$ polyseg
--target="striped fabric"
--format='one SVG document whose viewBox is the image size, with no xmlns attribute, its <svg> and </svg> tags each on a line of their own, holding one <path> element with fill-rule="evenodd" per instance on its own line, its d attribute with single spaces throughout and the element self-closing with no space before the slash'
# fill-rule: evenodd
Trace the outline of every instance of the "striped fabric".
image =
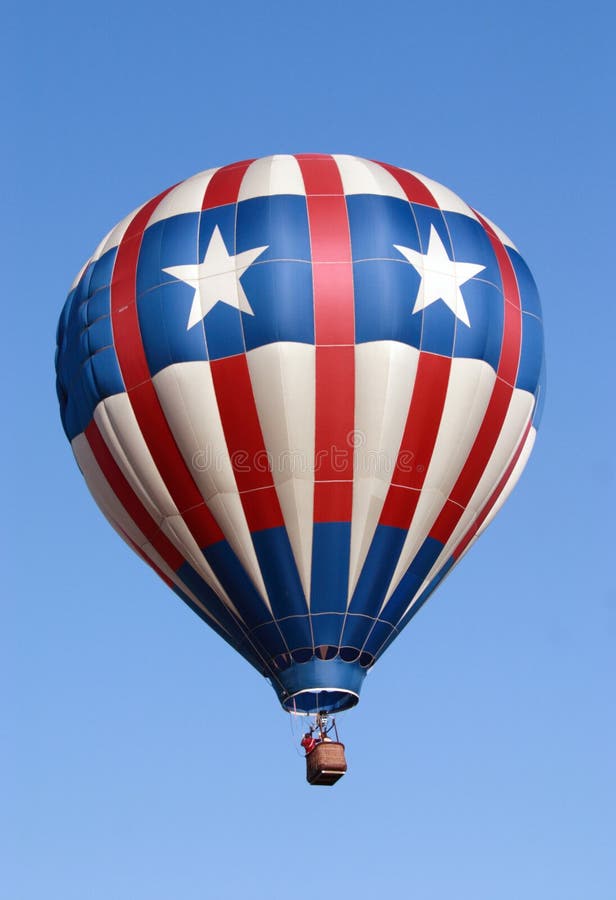
<svg viewBox="0 0 616 900">
<path fill-rule="evenodd" d="M 304 711 L 344 709 L 356 702 L 363 676 L 492 519 L 519 478 L 534 442 L 543 384 L 543 336 L 538 294 L 527 266 L 508 236 L 446 188 L 416 173 L 350 156 L 272 156 L 203 172 L 160 194 L 123 220 L 103 240 L 72 286 L 58 326 L 57 384 L 64 427 L 91 493 L 113 527 L 183 600 L 273 683 L 285 709 Z"/>
</svg>

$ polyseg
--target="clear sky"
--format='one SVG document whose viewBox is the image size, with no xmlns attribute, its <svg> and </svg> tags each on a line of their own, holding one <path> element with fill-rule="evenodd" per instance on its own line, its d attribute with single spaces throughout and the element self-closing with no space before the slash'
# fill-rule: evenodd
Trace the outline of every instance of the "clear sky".
<svg viewBox="0 0 616 900">
<path fill-rule="evenodd" d="M 3 194 L 1 228 L 4 314 L 2 467 L 1 808 L 1 900 L 209 900 L 314 897 L 322 887 L 341 896 L 413 897 L 423 900 L 612 900 L 616 895 L 615 697 L 616 582 L 613 574 L 615 489 L 614 354 L 614 28 L 612 4 L 456 2 L 201 2 L 9 3 L 2 16 Z M 351 771 L 332 791 L 308 787 L 287 717 L 268 684 L 167 590 L 110 530 L 86 492 L 60 425 L 54 386 L 53 358 L 57 317 L 74 275 L 113 223 L 161 189 L 199 170 L 270 152 L 348 152 L 415 169 L 449 186 L 511 234 L 534 271 L 543 300 L 547 336 L 548 400 L 534 455 L 514 495 L 487 533 L 370 674 L 359 707 L 340 718 Z"/>
</svg>

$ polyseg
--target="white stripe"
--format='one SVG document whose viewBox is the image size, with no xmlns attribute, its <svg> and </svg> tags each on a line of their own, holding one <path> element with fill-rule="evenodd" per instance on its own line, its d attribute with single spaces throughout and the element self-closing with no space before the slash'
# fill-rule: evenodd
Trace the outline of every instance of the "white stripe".
<svg viewBox="0 0 616 900">
<path fill-rule="evenodd" d="M 478 221 L 477 217 L 469 205 L 463 201 L 460 197 L 448 188 L 441 184 L 419 173 L 410 170 L 406 170 L 424 184 L 433 196 L 441 210 L 445 211 L 461 213 Z"/>
<path fill-rule="evenodd" d="M 157 468 L 140 428 L 127 393 L 120 393 L 109 397 L 99 402 L 94 412 L 94 419 L 106 444 L 122 472 L 143 505 L 159 525 L 166 516 L 177 516 L 179 512 Z"/>
<path fill-rule="evenodd" d="M 419 350 L 405 344 L 389 341 L 377 341 L 357 345 L 355 349 L 355 437 L 353 498 L 348 597 L 347 606 L 356 586 L 378 523 L 396 463 L 410 404 L 419 358 Z"/>
<path fill-rule="evenodd" d="M 339 170 L 345 195 L 362 194 L 372 194 L 397 198 L 406 201 L 407 197 L 397 180 L 384 168 L 380 164 L 354 156 L 335 154 L 333 157 Z"/>
<path fill-rule="evenodd" d="M 72 440 L 73 451 L 91 493 L 100 510 L 114 530 L 132 550 L 131 541 L 185 594 L 212 620 L 228 634 L 228 631 L 191 591 L 163 559 L 134 522 L 118 499 L 99 466 L 85 434 L 82 433 Z"/>
<path fill-rule="evenodd" d="M 292 155 L 275 155 L 258 159 L 249 165 L 242 180 L 238 196 L 238 202 L 252 198 L 276 195 L 298 195 L 305 196 L 306 192 L 299 164 Z"/>
<path fill-rule="evenodd" d="M 218 171 L 217 167 L 200 172 L 181 182 L 168 193 L 157 206 L 148 222 L 148 227 L 157 222 L 180 214 L 200 212 L 202 207 L 203 200 L 206 189 L 213 176 Z"/>
<path fill-rule="evenodd" d="M 533 395 L 526 391 L 515 389 L 512 395 L 508 411 L 502 428 L 491 456 L 480 480 L 457 526 L 409 605 L 408 610 L 445 563 L 476 520 L 497 485 L 515 453 L 534 409 L 535 399 Z"/>
<path fill-rule="evenodd" d="M 480 213 L 481 216 L 494 231 L 497 236 L 504 245 L 509 247 L 519 252 L 518 249 L 511 239 L 507 236 L 508 235 L 486 216 L 482 213 Z"/>
<path fill-rule="evenodd" d="M 239 494 L 222 426 L 209 361 L 191 361 L 171 365 L 157 373 L 152 379 L 166 419 L 185 462 L 207 505 L 229 543 L 269 609 L 271 609 L 249 529 Z"/>
<path fill-rule="evenodd" d="M 303 343 L 280 342 L 253 349 L 246 354 L 257 412 L 287 532 L 307 602 L 309 605 L 313 527 L 315 418 L 315 346 Z"/>
<path fill-rule="evenodd" d="M 94 418 L 104 440 L 120 470 L 147 511 L 179 552 L 235 615 L 239 614 L 220 583 L 188 528 L 170 494 L 145 441 L 127 394 L 123 393 L 107 398 L 99 403 L 94 412 Z"/>
<path fill-rule="evenodd" d="M 479 528 L 475 537 L 469 543 L 467 550 L 474 542 L 485 530 L 489 526 L 508 498 L 516 485 L 528 461 L 534 445 L 536 437 L 536 429 L 531 427 L 519 457 L 510 475 L 494 505 Z"/>
<path fill-rule="evenodd" d="M 88 488 L 94 499 L 107 518 L 111 518 L 116 528 L 120 528 L 129 536 L 132 541 L 140 547 L 147 543 L 147 539 L 136 525 L 118 499 L 99 466 L 85 434 L 81 433 L 72 440 L 71 445 L 77 462 L 85 480 Z"/>
<path fill-rule="evenodd" d="M 385 606 L 415 557 L 442 509 L 467 459 L 483 420 L 492 392 L 496 375 L 491 366 L 483 360 L 454 358 L 452 362 L 445 401 L 436 441 L 413 519 L 383 605 Z"/>
</svg>

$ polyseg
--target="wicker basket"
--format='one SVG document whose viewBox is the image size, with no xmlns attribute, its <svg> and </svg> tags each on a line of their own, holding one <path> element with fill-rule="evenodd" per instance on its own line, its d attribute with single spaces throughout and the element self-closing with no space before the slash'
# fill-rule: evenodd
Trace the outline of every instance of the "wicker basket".
<svg viewBox="0 0 616 900">
<path fill-rule="evenodd" d="M 324 741 L 317 744 L 313 750 L 306 756 L 307 774 L 307 781 L 313 785 L 332 785 L 343 776 L 347 769 L 343 743 L 335 741 Z"/>
</svg>

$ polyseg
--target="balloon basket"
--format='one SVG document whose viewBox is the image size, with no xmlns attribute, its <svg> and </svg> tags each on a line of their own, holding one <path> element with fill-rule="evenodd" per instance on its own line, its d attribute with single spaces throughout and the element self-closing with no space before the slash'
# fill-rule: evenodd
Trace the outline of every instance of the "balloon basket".
<svg viewBox="0 0 616 900">
<path fill-rule="evenodd" d="M 344 746 L 341 742 L 325 740 L 317 744 L 314 748 L 306 757 L 307 772 L 306 777 L 308 782 L 312 785 L 323 785 L 330 786 L 337 782 L 347 771 L 347 765 L 344 750 Z"/>
</svg>

